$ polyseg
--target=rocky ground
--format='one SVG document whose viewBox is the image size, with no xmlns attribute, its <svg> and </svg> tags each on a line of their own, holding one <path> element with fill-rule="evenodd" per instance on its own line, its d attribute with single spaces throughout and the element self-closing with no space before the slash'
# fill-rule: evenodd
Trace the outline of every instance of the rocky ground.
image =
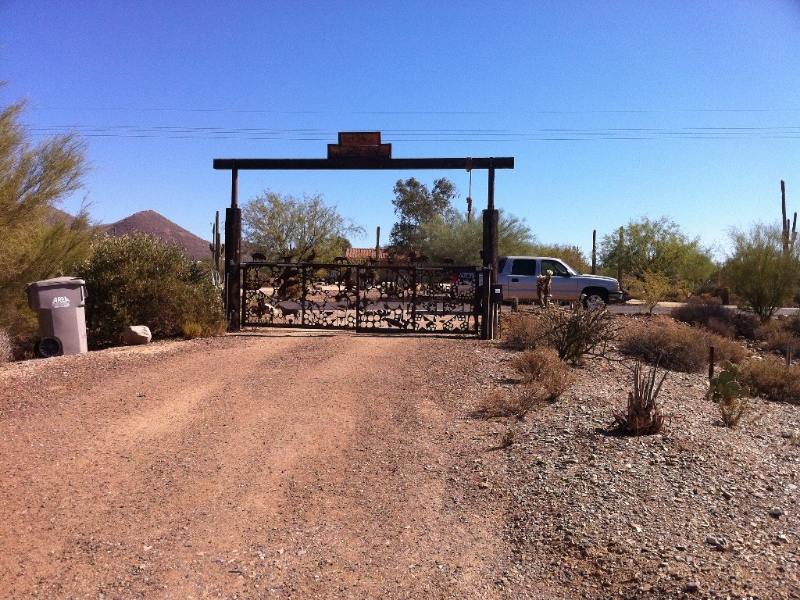
<svg viewBox="0 0 800 600">
<path fill-rule="evenodd" d="M 721 427 L 715 406 L 705 400 L 706 376 L 669 373 L 661 395 L 668 418 L 660 435 L 626 439 L 609 433 L 614 412 L 623 408 L 631 383 L 630 362 L 593 360 L 576 369 L 576 381 L 559 401 L 538 407 L 523 422 L 475 418 L 475 410 L 497 389 L 512 393 L 519 385 L 503 343 L 427 336 L 379 336 L 278 330 L 129 348 L 0 365 L 0 468 L 3 483 L 0 515 L 0 598 L 43 598 L 800 598 L 798 494 L 800 458 L 800 413 L 798 407 L 752 400 L 753 411 L 736 430 Z"/>
</svg>

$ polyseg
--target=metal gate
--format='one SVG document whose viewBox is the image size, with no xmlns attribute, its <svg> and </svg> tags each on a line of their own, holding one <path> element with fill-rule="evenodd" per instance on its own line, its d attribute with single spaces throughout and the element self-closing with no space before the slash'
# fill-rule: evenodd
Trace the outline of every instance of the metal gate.
<svg viewBox="0 0 800 600">
<path fill-rule="evenodd" d="M 477 289 L 480 267 L 438 266 L 378 266 L 358 264 L 324 264 L 252 262 L 240 264 L 243 279 L 241 319 L 242 326 L 259 326 L 350 329 L 358 331 L 454 333 L 476 335 L 480 333 L 480 300 Z"/>
</svg>

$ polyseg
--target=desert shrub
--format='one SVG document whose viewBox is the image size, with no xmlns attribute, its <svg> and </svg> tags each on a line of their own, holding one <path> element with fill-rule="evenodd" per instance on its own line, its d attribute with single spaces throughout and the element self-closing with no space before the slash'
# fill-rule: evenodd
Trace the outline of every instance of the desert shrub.
<svg viewBox="0 0 800 600">
<path fill-rule="evenodd" d="M 720 299 L 707 296 L 691 297 L 686 303 L 671 310 L 670 315 L 676 320 L 692 325 L 702 326 L 719 335 L 730 338 L 741 337 L 752 340 L 756 339 L 761 322 L 757 316 L 751 313 L 742 313 L 723 305 Z"/>
<path fill-rule="evenodd" d="M 675 319 L 691 325 L 700 325 L 707 326 L 710 320 L 725 323 L 731 323 L 734 311 L 723 306 L 720 300 L 716 298 L 705 296 L 691 297 L 686 303 L 671 310 L 670 315 Z"/>
<path fill-rule="evenodd" d="M 555 351 L 549 348 L 540 348 L 523 352 L 513 360 L 512 365 L 521 375 L 523 385 L 518 389 L 511 391 L 493 390 L 480 405 L 475 414 L 486 417 L 514 417 L 522 419 L 537 406 L 545 402 L 552 402 L 562 395 L 571 384 L 574 378 L 569 367 L 559 359 Z"/>
<path fill-rule="evenodd" d="M 784 329 L 788 331 L 793 335 L 798 338 L 800 338 L 800 314 L 797 313 L 788 317 L 780 319 L 779 321 Z"/>
<path fill-rule="evenodd" d="M 723 423 L 727 427 L 735 427 L 748 409 L 747 398 L 750 392 L 737 381 L 738 367 L 727 361 L 723 361 L 720 365 L 720 373 L 709 382 L 708 398 L 718 406 Z"/>
<path fill-rule="evenodd" d="M 616 330 L 610 316 L 606 311 L 586 310 L 578 303 L 572 310 L 545 310 L 540 313 L 548 345 L 555 349 L 560 359 L 577 365 L 588 355 L 603 356 L 608 345 L 616 339 Z"/>
<path fill-rule="evenodd" d="M 736 335 L 750 340 L 754 340 L 761 323 L 760 319 L 755 314 L 749 313 L 737 312 L 733 314 L 731 321 L 736 331 Z"/>
<path fill-rule="evenodd" d="M 785 327 L 780 321 L 773 320 L 764 324 L 757 332 L 756 336 L 761 342 L 761 346 L 765 350 L 787 356 L 787 355 L 796 356 L 800 353 L 800 338 L 796 337 L 791 330 Z"/>
<path fill-rule="evenodd" d="M 524 418 L 524 415 L 532 409 L 537 402 L 537 400 L 530 397 L 525 394 L 523 389 L 507 390 L 494 389 L 487 397 L 483 399 L 475 413 L 476 416 L 488 418 L 513 417 Z"/>
<path fill-rule="evenodd" d="M 669 370 L 685 372 L 702 372 L 708 363 L 709 347 L 714 346 L 716 360 L 728 360 L 732 362 L 740 362 L 746 355 L 745 349 L 738 343 L 700 328 L 693 328 L 666 318 L 655 318 L 649 320 L 646 326 L 628 328 L 620 340 L 619 349 L 622 353 L 632 356 L 651 364 L 658 364 Z"/>
<path fill-rule="evenodd" d="M 542 344 L 545 337 L 546 331 L 544 324 L 541 319 L 533 313 L 514 312 L 506 315 L 502 315 L 502 335 L 505 345 L 511 348 L 518 349 L 527 349 L 534 348 Z"/>
<path fill-rule="evenodd" d="M 544 401 L 554 401 L 563 394 L 573 382 L 574 377 L 569 367 L 561 360 L 553 349 L 547 348 L 541 348 L 523 352 L 514 359 L 512 366 L 523 376 L 523 380 L 526 386 L 534 389 L 528 390 L 530 396 L 534 396 Z"/>
<path fill-rule="evenodd" d="M 182 336 L 184 323 L 197 323 L 205 336 L 219 331 L 224 323 L 220 293 L 213 285 L 210 274 L 182 252 L 179 247 L 166 244 L 156 237 L 147 235 L 115 237 L 106 236 L 95 243 L 93 255 L 81 268 L 79 274 L 86 282 L 88 296 L 86 304 L 87 334 L 92 347 L 111 345 L 119 342 L 121 330 L 126 325 L 147 325 L 154 338 Z"/>
<path fill-rule="evenodd" d="M 795 404 L 800 404 L 800 366 L 796 365 L 787 366 L 784 360 L 777 357 L 768 356 L 762 359 L 752 359 L 745 362 L 739 367 L 738 378 L 743 385 L 747 386 L 752 394 L 770 400 Z"/>
<path fill-rule="evenodd" d="M 710 332 L 725 338 L 732 339 L 737 337 L 736 327 L 732 323 L 712 317 L 708 321 L 705 326 Z"/>
<path fill-rule="evenodd" d="M 643 376 L 640 362 L 636 361 L 633 368 L 633 390 L 629 391 L 626 409 L 614 415 L 613 429 L 620 435 L 637 436 L 657 434 L 663 426 L 664 416 L 657 398 L 668 372 L 664 371 L 663 375 L 658 379 L 656 366 L 652 367 L 649 373 Z"/>
<path fill-rule="evenodd" d="M 12 341 L 10 336 L 6 330 L 0 328 L 0 363 L 8 362 L 12 357 L 13 354 L 12 349 Z"/>
</svg>

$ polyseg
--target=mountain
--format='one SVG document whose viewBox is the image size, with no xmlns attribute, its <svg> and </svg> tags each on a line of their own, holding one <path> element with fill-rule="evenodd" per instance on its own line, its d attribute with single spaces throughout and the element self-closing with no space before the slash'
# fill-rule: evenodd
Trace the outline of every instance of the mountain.
<svg viewBox="0 0 800 600">
<path fill-rule="evenodd" d="M 185 253 L 196 260 L 211 259 L 211 253 L 208 241 L 201 238 L 188 231 L 152 210 L 141 211 L 114 223 L 101 226 L 104 231 L 110 235 L 119 237 L 136 233 L 153 235 L 170 244 L 174 244 L 184 249 Z"/>
</svg>

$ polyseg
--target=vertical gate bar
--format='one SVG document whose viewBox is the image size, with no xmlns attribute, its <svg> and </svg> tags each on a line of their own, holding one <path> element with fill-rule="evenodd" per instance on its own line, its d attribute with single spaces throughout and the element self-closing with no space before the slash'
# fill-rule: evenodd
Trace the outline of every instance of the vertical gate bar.
<svg viewBox="0 0 800 600">
<path fill-rule="evenodd" d="M 480 300 L 478 292 L 478 287 L 479 269 L 474 267 L 473 272 L 473 280 L 474 284 L 473 289 L 473 307 L 474 329 L 475 334 L 479 336 L 481 335 L 480 306 Z"/>
<path fill-rule="evenodd" d="M 307 296 L 306 275 L 306 270 L 305 265 L 300 265 L 299 271 L 301 287 L 302 291 L 300 299 L 301 301 L 301 325 L 306 325 L 306 314 Z"/>
<path fill-rule="evenodd" d="M 417 330 L 416 314 L 417 302 L 417 269 L 416 265 L 412 265 L 412 309 L 411 316 L 412 332 Z"/>
<path fill-rule="evenodd" d="M 357 264 L 355 268 L 356 291 L 355 296 L 356 300 L 355 319 L 355 323 L 356 331 L 360 332 L 361 316 L 360 306 L 361 294 L 361 277 L 360 268 Z"/>
</svg>

